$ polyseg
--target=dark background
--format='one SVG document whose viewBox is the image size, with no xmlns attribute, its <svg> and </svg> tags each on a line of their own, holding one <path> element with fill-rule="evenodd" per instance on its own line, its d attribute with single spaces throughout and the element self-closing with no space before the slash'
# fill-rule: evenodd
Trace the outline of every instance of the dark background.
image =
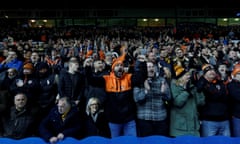
<svg viewBox="0 0 240 144">
<path fill-rule="evenodd" d="M 214 0 L 190 0 L 185 1 L 181 0 L 139 0 L 110 0 L 57 0 L 23 0 L 19 1 L 19 0 L 15 1 L 5 0 L 3 3 L 3 0 L 0 6 L 0 9 L 17 9 L 21 8 L 36 9 L 36 8 L 41 9 L 50 9 L 48 8 L 59 9 L 69 8 L 80 9 L 87 9 L 91 8 L 98 9 L 106 9 L 127 8 L 180 8 L 232 8 L 236 8 L 240 7 L 240 0 L 218 0 L 220 1 Z"/>
</svg>

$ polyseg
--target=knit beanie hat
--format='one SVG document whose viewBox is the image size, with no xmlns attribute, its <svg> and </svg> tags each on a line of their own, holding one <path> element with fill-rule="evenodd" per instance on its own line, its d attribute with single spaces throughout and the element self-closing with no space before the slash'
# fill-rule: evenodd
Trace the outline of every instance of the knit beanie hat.
<svg viewBox="0 0 240 144">
<path fill-rule="evenodd" d="M 23 69 L 28 69 L 33 70 L 34 68 L 34 67 L 32 63 L 26 63 L 25 65 L 24 63 Z"/>
<path fill-rule="evenodd" d="M 202 66 L 203 75 L 204 74 L 205 74 L 210 70 L 214 70 L 214 67 L 213 66 L 209 64 L 206 64 Z"/>
<path fill-rule="evenodd" d="M 123 64 L 123 63 L 125 59 L 126 54 L 124 54 L 122 55 L 117 58 L 113 60 L 112 67 L 112 71 L 116 65 L 120 63 Z"/>
<path fill-rule="evenodd" d="M 176 79 L 180 78 L 181 77 L 187 72 L 182 66 L 177 65 L 175 66 L 174 67 Z"/>
<path fill-rule="evenodd" d="M 232 76 L 236 76 L 237 73 L 240 73 L 240 64 L 236 64 L 234 67 L 233 71 L 232 72 Z"/>
</svg>

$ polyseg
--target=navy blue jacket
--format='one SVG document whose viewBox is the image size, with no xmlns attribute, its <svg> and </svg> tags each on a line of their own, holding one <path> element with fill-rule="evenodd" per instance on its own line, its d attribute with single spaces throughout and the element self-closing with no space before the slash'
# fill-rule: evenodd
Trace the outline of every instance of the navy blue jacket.
<svg viewBox="0 0 240 144">
<path fill-rule="evenodd" d="M 52 108 L 52 109 L 46 118 L 44 118 L 39 127 L 39 133 L 42 138 L 46 141 L 49 141 L 50 138 L 54 136 L 56 136 L 60 133 L 63 133 L 65 137 L 72 137 L 78 139 L 82 138 L 83 137 L 84 129 L 84 117 L 81 117 L 81 115 L 79 111 L 75 106 L 71 108 L 71 109 L 68 113 L 64 121 L 62 121 L 61 115 L 58 111 L 57 105 L 56 107 Z"/>
</svg>

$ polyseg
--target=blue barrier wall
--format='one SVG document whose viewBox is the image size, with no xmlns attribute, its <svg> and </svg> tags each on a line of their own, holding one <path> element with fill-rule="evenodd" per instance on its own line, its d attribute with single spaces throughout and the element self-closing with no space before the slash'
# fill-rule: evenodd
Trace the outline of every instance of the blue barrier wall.
<svg viewBox="0 0 240 144">
<path fill-rule="evenodd" d="M 203 137 L 183 136 L 175 138 L 171 138 L 159 136 L 152 136 L 141 138 L 137 137 L 125 136 L 109 139 L 101 137 L 93 136 L 94 137 L 90 137 L 80 140 L 75 139 L 69 137 L 64 140 L 57 143 L 58 144 L 240 144 L 240 138 L 227 137 L 219 136 L 207 137 L 201 138 Z M 6 138 L 0 138 L 0 144 L 47 144 L 45 141 L 39 138 L 35 137 L 31 137 L 23 139 L 19 140 L 15 140 Z"/>
</svg>

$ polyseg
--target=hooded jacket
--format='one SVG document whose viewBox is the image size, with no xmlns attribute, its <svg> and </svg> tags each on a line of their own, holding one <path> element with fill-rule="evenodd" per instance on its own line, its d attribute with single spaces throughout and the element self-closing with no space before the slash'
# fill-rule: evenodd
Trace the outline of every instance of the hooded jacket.
<svg viewBox="0 0 240 144">
<path fill-rule="evenodd" d="M 104 85 L 107 96 L 106 97 L 106 101 L 104 107 L 105 112 L 106 110 L 106 115 L 109 121 L 109 122 L 116 123 L 125 123 L 135 119 L 136 117 L 136 105 L 133 98 L 133 87 L 139 83 L 140 81 L 144 81 L 146 79 L 146 75 L 142 75 L 144 74 L 137 71 L 133 73 L 124 73 L 121 78 L 116 77 L 113 70 L 116 64 L 116 62 L 119 63 L 123 62 L 119 56 L 114 62 L 112 66 L 112 70 L 109 74 L 102 76 L 104 77 L 99 77 L 87 76 L 88 78 L 89 84 L 97 86 L 102 86 Z M 136 69 L 143 71 L 147 71 L 146 63 L 142 62 L 136 61 L 135 66 L 137 67 Z M 85 73 L 89 74 L 92 72 L 87 72 Z"/>
</svg>

